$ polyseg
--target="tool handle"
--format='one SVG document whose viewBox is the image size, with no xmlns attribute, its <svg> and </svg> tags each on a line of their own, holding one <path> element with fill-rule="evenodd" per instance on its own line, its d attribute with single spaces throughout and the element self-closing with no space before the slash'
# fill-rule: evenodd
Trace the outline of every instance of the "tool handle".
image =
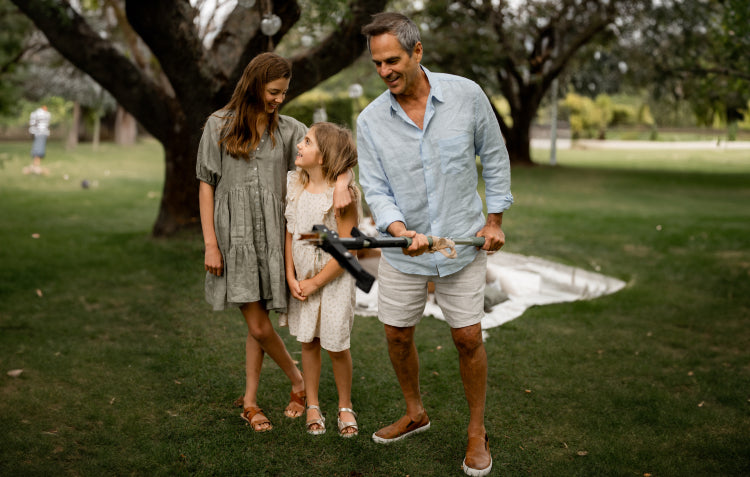
<svg viewBox="0 0 750 477">
<path fill-rule="evenodd" d="M 479 237 L 475 236 L 475 237 L 460 238 L 456 238 L 452 239 L 456 245 L 469 245 L 477 247 L 482 247 L 485 242 L 485 237 Z"/>
<path fill-rule="evenodd" d="M 339 239 L 346 248 L 350 250 L 354 249 L 373 248 L 408 248 L 412 243 L 414 239 L 407 237 L 377 238 L 366 236 L 359 231 L 355 226 L 352 230 L 352 238 L 343 238 Z M 482 247 L 485 241 L 484 237 L 478 237 L 459 238 L 452 239 L 456 245 L 468 245 L 478 247 Z M 432 236 L 427 236 L 429 246 L 433 245 Z"/>
<path fill-rule="evenodd" d="M 406 241 L 406 246 L 405 244 L 404 248 L 407 248 L 412 244 L 413 240 L 412 238 L 408 237 L 401 237 Z M 431 246 L 433 245 L 433 241 L 431 236 L 429 236 L 427 237 L 429 246 Z"/>
<path fill-rule="evenodd" d="M 370 242 L 362 248 L 371 248 L 394 247 L 408 248 L 413 241 L 411 237 L 400 237 L 398 238 L 374 239 L 365 239 Z M 482 247 L 485 242 L 485 237 L 476 237 L 456 238 L 451 238 L 455 245 L 468 245 L 478 247 Z M 433 246 L 433 240 L 431 236 L 427 236 L 429 246 Z"/>
</svg>

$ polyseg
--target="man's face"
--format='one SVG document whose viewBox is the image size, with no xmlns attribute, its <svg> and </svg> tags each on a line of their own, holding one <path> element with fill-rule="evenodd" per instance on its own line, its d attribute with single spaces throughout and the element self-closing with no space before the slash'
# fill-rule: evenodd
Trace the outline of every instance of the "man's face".
<svg viewBox="0 0 750 477">
<path fill-rule="evenodd" d="M 370 38 L 370 45 L 371 57 L 379 75 L 394 95 L 412 94 L 421 74 L 420 63 L 422 56 L 422 47 L 421 42 L 417 43 L 410 56 L 408 52 L 403 49 L 394 35 L 387 33 Z"/>
</svg>

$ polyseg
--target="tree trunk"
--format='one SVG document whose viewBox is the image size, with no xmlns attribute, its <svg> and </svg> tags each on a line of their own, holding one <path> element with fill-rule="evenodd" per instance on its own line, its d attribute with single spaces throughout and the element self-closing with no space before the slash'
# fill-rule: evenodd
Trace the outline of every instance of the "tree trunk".
<svg viewBox="0 0 750 477">
<path fill-rule="evenodd" d="M 510 129 L 506 144 L 512 165 L 516 165 L 531 166 L 535 164 L 531 161 L 530 149 L 530 136 L 528 127 L 524 128 L 515 126 Z"/>
<path fill-rule="evenodd" d="M 195 166 L 199 142 L 196 137 L 200 138 L 201 128 L 206 118 L 202 117 L 190 123 L 184 120 L 175 122 L 172 136 L 164 143 L 165 157 L 165 178 L 162 198 L 157 219 L 152 230 L 155 237 L 174 235 L 183 229 L 200 230 L 200 220 L 198 202 L 198 182 L 196 178 Z"/>
<path fill-rule="evenodd" d="M 72 112 L 73 116 L 68 133 L 66 144 L 66 149 L 74 149 L 78 145 L 79 131 L 79 127 L 81 115 L 81 111 L 80 104 L 76 101 L 73 105 L 73 110 Z"/>
<path fill-rule="evenodd" d="M 531 119 L 529 115 L 524 115 L 519 118 L 517 112 L 512 110 L 513 127 L 508 125 L 494 105 L 490 102 L 491 106 L 500 126 L 509 156 L 510 160 L 512 166 L 517 164 L 522 165 L 533 165 L 530 153 L 530 133 Z"/>
<path fill-rule="evenodd" d="M 92 147 L 94 151 L 98 150 L 100 142 L 101 126 L 101 113 L 99 110 L 95 110 L 94 119 L 94 127 L 92 143 Z"/>
<path fill-rule="evenodd" d="M 114 135 L 115 143 L 119 145 L 134 145 L 137 138 L 137 122 L 133 116 L 126 111 L 123 107 L 118 105 L 115 118 L 115 128 Z"/>
</svg>

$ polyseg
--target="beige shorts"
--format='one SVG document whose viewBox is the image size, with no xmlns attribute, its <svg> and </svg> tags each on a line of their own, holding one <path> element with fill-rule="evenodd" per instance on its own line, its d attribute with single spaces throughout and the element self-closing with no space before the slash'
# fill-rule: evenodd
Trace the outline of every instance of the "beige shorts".
<svg viewBox="0 0 750 477">
<path fill-rule="evenodd" d="M 479 251 L 471 263 L 458 272 L 444 277 L 408 274 L 398 271 L 384 259 L 380 260 L 378 274 L 378 319 L 385 324 L 397 327 L 410 327 L 418 324 L 424 311 L 428 294 L 428 282 L 435 283 L 435 299 L 443 314 L 445 319 L 451 328 L 460 328 L 480 323 L 484 315 L 484 291 L 486 280 L 487 255 L 485 251 Z"/>
</svg>

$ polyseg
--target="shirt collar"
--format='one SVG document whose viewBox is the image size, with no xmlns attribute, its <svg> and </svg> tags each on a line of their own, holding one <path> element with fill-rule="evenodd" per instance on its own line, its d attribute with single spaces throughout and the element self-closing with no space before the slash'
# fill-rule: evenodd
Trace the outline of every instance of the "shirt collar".
<svg viewBox="0 0 750 477">
<path fill-rule="evenodd" d="M 420 67 L 426 75 L 430 86 L 430 95 L 428 98 L 428 102 L 432 98 L 439 102 L 443 103 L 443 96 L 442 91 L 435 75 L 426 68 L 420 64 Z M 394 94 L 389 91 L 390 109 L 392 117 L 401 108 L 396 99 Z"/>
</svg>

